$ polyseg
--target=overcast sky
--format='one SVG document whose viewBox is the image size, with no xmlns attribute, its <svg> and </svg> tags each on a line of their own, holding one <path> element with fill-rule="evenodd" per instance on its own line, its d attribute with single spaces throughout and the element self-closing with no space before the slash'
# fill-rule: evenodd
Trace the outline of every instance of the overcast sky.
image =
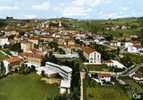
<svg viewBox="0 0 143 100">
<path fill-rule="evenodd" d="M 131 17 L 138 17 L 143 16 L 143 0 L 0 0 L 0 18 L 4 18 L 7 16 L 12 16 L 18 18 L 45 18 L 62 17 L 66 17 L 82 19 L 103 19 L 112 18 Z"/>
</svg>

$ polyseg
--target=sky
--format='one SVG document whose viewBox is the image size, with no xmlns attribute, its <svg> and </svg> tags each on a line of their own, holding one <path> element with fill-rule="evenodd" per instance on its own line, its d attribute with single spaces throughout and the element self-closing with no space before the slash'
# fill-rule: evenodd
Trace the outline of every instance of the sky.
<svg viewBox="0 0 143 100">
<path fill-rule="evenodd" d="M 104 19 L 113 18 L 132 17 L 143 17 L 143 0 L 0 0 L 0 18 L 4 18 L 7 16 L 15 17 L 16 18 L 22 19 L 43 18 L 55 18 L 64 17 L 82 19 Z"/>
</svg>

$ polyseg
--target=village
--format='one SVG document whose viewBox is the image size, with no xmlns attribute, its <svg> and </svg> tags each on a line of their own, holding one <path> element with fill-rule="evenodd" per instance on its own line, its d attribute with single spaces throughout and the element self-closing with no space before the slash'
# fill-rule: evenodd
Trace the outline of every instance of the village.
<svg viewBox="0 0 143 100">
<path fill-rule="evenodd" d="M 0 75 L 2 79 L 8 77 L 12 74 L 17 73 L 21 73 L 25 74 L 30 73 L 35 73 L 40 76 L 42 80 L 48 84 L 58 84 L 57 88 L 59 91 L 55 94 L 66 95 L 74 94 L 74 87 L 78 88 L 77 84 L 79 84 L 79 95 L 77 93 L 77 98 L 83 99 L 86 92 L 83 90 L 89 90 L 84 88 L 89 86 L 90 84 L 92 89 L 94 89 L 94 85 L 100 86 L 104 88 L 113 87 L 126 87 L 129 89 L 125 89 L 128 95 L 124 95 L 123 91 L 123 100 L 128 100 L 127 97 L 132 98 L 136 100 L 143 98 L 143 88 L 140 88 L 143 81 L 143 74 L 142 70 L 143 64 L 143 48 L 140 41 L 138 39 L 138 35 L 130 35 L 129 37 L 121 38 L 114 38 L 110 36 L 103 35 L 90 32 L 81 32 L 75 29 L 66 29 L 63 22 L 61 20 L 55 21 L 47 21 L 32 20 L 28 21 L 22 21 L 14 23 L 12 22 L 2 29 L 0 33 Z M 88 93 L 90 94 L 86 94 L 90 98 L 94 98 L 94 94 Z M 122 26 L 121 29 L 125 30 L 130 27 Z M 130 84 L 132 81 L 139 89 L 135 87 L 135 85 Z M 108 26 L 105 30 L 109 30 Z M 133 87 L 132 90 L 128 88 Z"/>
</svg>

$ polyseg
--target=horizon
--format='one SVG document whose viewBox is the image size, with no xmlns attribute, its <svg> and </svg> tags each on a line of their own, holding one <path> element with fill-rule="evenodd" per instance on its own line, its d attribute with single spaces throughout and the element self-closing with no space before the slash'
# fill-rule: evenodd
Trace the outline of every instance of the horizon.
<svg viewBox="0 0 143 100">
<path fill-rule="evenodd" d="M 76 18 L 64 17 L 54 17 L 48 18 L 50 17 L 44 18 L 16 18 L 12 16 L 6 16 L 2 18 L 0 18 L 0 19 L 4 20 L 8 17 L 11 17 L 15 20 L 43 20 L 56 19 L 63 19 L 61 18 L 69 19 L 82 20 L 109 20 L 109 19 L 113 20 L 120 19 L 124 19 L 137 18 L 143 18 L 143 16 L 138 16 L 136 17 L 132 16 L 128 17 L 124 17 L 110 18 L 97 19 L 95 18 L 96 19 L 92 18 L 86 19 L 82 18 L 84 19 L 80 18 Z"/>
<path fill-rule="evenodd" d="M 79 19 L 110 19 L 108 18 L 114 19 L 132 17 L 142 17 L 143 15 L 143 10 L 142 6 L 143 2 L 142 0 L 134 1 L 136 0 L 129 0 L 131 1 L 125 0 L 116 0 L 118 1 L 110 0 L 68 0 L 70 1 L 62 0 L 59 1 L 55 0 L 29 0 L 31 1 L 25 0 L 20 0 L 22 1 L 16 0 L 1 0 L 0 3 L 0 11 L 3 13 L 0 13 L 0 18 L 4 18 L 8 16 L 15 17 L 13 18 L 20 19 L 40 19 L 59 18 L 64 17 L 68 18 Z"/>
</svg>

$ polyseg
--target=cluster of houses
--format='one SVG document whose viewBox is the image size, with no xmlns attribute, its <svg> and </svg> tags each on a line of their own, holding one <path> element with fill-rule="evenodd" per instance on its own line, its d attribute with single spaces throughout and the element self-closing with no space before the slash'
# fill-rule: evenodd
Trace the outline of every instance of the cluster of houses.
<svg viewBox="0 0 143 100">
<path fill-rule="evenodd" d="M 71 30 L 62 30 L 61 32 L 60 28 L 62 27 L 60 21 L 58 24 L 54 24 L 54 26 L 48 26 L 53 29 L 57 28 L 58 32 L 45 32 L 34 30 L 34 33 L 30 33 L 26 32 L 22 35 L 16 31 L 9 31 L 8 33 L 5 31 L 1 31 L 4 33 L 3 36 L 0 37 L 0 41 L 1 51 L 2 49 L 4 53 L 5 51 L 3 50 L 8 50 L 9 54 L 6 58 L 0 60 L 3 62 L 6 72 L 5 70 L 5 75 L 9 74 L 9 73 L 20 69 L 20 66 L 22 66 L 22 64 L 26 64 L 28 68 L 29 67 L 33 67 L 34 65 L 37 74 L 40 75 L 44 74 L 43 73 L 48 77 L 55 77 L 57 74 L 61 76 L 62 78 L 60 84 L 60 93 L 62 94 L 66 93 L 70 93 L 71 82 L 72 70 L 70 67 L 56 64 L 54 63 L 49 62 L 45 62 L 45 64 L 46 65 L 42 66 L 43 59 L 49 55 L 49 52 L 53 52 L 52 54 L 57 58 L 61 59 L 62 58 L 68 59 L 79 58 L 78 52 L 77 54 L 74 50 L 78 49 L 72 37 L 73 35 L 77 33 L 77 31 Z M 58 45 L 58 48 L 60 48 L 65 52 L 64 54 L 60 54 L 60 53 L 55 51 L 54 48 L 50 48 L 49 45 L 50 42 L 54 42 L 56 41 Z M 18 44 L 16 43 L 20 44 L 19 48 L 22 50 L 19 52 L 15 51 L 11 51 L 8 47 L 13 45 L 11 44 Z M 40 27 L 48 27 L 43 25 Z M 10 39 L 11 37 L 12 35 L 12 39 Z"/>
<path fill-rule="evenodd" d="M 105 64 L 110 67 L 115 67 L 121 69 L 127 68 L 123 65 L 123 64 L 116 60 L 111 59 L 110 61 L 102 61 L 102 56 L 100 52 L 98 52 L 94 49 L 88 46 L 91 43 L 96 43 L 100 45 L 107 45 L 112 47 L 116 47 L 123 48 L 123 50 L 128 52 L 131 53 L 139 53 L 142 49 L 141 44 L 136 40 L 137 41 L 132 41 L 130 40 L 122 42 L 117 40 L 109 41 L 105 39 L 105 37 L 91 33 L 81 33 L 76 30 L 72 30 L 64 29 L 61 22 L 56 23 L 50 23 L 50 24 L 46 21 L 47 22 L 42 22 L 37 25 L 36 27 L 32 27 L 32 30 L 24 33 L 23 35 L 16 31 L 2 31 L 2 33 L 5 33 L 0 38 L 0 46 L 2 50 L 7 49 L 6 47 L 12 44 L 14 44 L 19 43 L 20 45 L 21 52 L 10 51 L 11 55 L 5 59 L 1 60 L 4 64 L 6 71 L 6 75 L 12 71 L 18 70 L 20 65 L 25 64 L 29 67 L 35 66 L 34 67 L 36 68 L 37 74 L 42 75 L 40 74 L 45 74 L 49 77 L 53 77 L 58 74 L 64 79 L 61 80 L 60 87 L 60 93 L 62 94 L 66 93 L 70 93 L 71 81 L 72 70 L 69 66 L 64 66 L 49 62 L 45 62 L 45 66 L 40 65 L 45 57 L 51 52 L 56 58 L 61 59 L 78 59 L 79 57 L 78 50 L 82 50 L 84 57 L 89 61 L 84 63 L 85 64 L 91 64 L 100 65 Z M 102 84 L 104 83 L 102 82 L 110 82 L 112 77 L 111 73 L 101 72 L 103 73 L 97 73 L 97 79 L 93 79 Z M 58 46 L 65 53 L 60 53 L 56 51 L 54 47 L 50 49 L 49 43 L 51 43 L 52 42 L 56 42 Z M 75 40 L 79 40 L 81 42 L 85 44 L 83 45 L 76 44 Z M 29 25 L 24 24 L 23 27 L 25 30 Z M 11 40 L 11 36 L 15 36 L 12 38 Z M 22 25 L 18 25 L 19 27 Z"/>
<path fill-rule="evenodd" d="M 100 35 L 98 35 L 90 33 L 86 33 L 82 34 L 78 34 L 76 35 L 76 39 L 80 40 L 82 42 L 87 45 L 89 45 L 91 43 L 95 43 L 100 45 L 104 45 L 112 47 L 118 48 L 118 47 L 122 49 L 126 52 L 131 53 L 142 53 L 143 49 L 143 47 L 142 47 L 140 42 L 138 40 L 138 36 L 136 35 L 132 35 L 128 38 L 123 39 L 125 40 L 121 39 L 114 39 L 110 41 L 107 40 L 104 36 Z"/>
</svg>

